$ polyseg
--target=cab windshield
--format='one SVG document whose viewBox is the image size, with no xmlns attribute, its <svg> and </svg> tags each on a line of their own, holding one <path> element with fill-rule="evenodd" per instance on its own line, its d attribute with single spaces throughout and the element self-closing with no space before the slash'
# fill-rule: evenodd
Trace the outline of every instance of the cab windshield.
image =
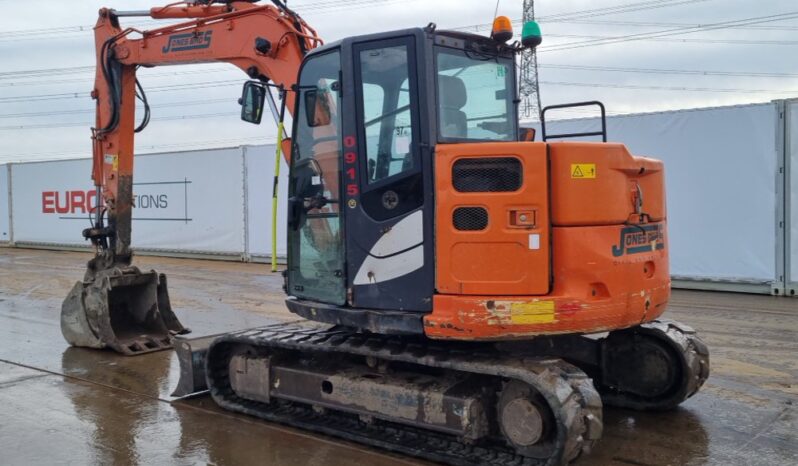
<svg viewBox="0 0 798 466">
<path fill-rule="evenodd" d="M 514 83 L 513 60 L 510 58 L 436 46 L 436 60 L 438 103 L 439 137 L 443 140 L 480 140 L 511 141 L 516 140 L 517 126 L 514 99 Z"/>
</svg>

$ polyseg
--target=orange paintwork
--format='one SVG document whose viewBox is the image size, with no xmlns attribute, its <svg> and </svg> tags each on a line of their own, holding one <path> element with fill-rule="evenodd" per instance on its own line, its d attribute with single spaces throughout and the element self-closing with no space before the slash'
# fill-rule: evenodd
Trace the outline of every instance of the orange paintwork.
<svg viewBox="0 0 798 466">
<path fill-rule="evenodd" d="M 444 144 L 436 146 L 436 237 L 437 259 L 436 288 L 440 293 L 474 295 L 485 294 L 544 295 L 549 289 L 549 243 L 548 190 L 540 188 L 547 185 L 548 166 L 545 143 L 471 143 L 467 144 Z M 487 156 L 513 157 L 521 161 L 523 169 L 523 187 L 516 192 L 458 192 L 452 186 L 452 168 L 456 160 L 467 158 L 483 158 Z M 457 231 L 452 224 L 452 215 L 456 207 L 484 207 L 489 213 L 488 227 L 481 231 Z M 530 235 L 538 235 L 539 249 L 529 249 Z M 521 225 L 515 216 L 525 212 L 530 223 Z"/>
<path fill-rule="evenodd" d="M 102 9 L 94 30 L 98 66 L 92 95 L 97 101 L 96 123 L 93 132 L 93 160 L 92 179 L 102 190 L 103 201 L 109 216 L 118 226 L 129 225 L 117 230 L 117 253 L 125 254 L 129 245 L 129 229 L 132 195 L 129 191 L 133 173 L 135 111 L 135 67 L 217 62 L 227 62 L 246 72 L 257 70 L 254 74 L 267 76 L 272 82 L 289 90 L 295 82 L 304 56 L 303 48 L 309 50 L 322 43 L 313 29 L 300 19 L 271 5 L 258 5 L 247 2 L 233 2 L 228 5 L 192 5 L 179 3 L 149 10 L 152 18 L 185 18 L 189 21 L 147 31 L 139 31 L 131 28 L 122 29 L 112 10 Z M 110 89 L 103 68 L 104 54 L 109 46 L 121 66 L 121 97 L 118 109 L 119 123 L 112 131 L 102 131 L 113 118 Z M 255 49 L 255 38 L 267 39 L 272 45 L 268 52 L 262 53 Z M 287 108 L 293 112 L 294 93 L 287 92 Z M 129 37 L 132 32 L 142 36 L 133 40 Z M 208 125 L 201 123 L 197 126 L 207 129 Z"/>
<path fill-rule="evenodd" d="M 665 311 L 670 293 L 662 163 L 650 159 L 632 157 L 622 145 L 578 143 L 524 143 L 438 145 L 436 152 L 437 215 L 436 243 L 438 293 L 433 299 L 433 312 L 425 317 L 425 332 L 430 338 L 478 340 L 526 338 L 537 335 L 572 333 L 593 333 L 633 326 L 656 318 Z M 457 157 L 474 155 L 481 150 L 483 156 L 517 156 L 524 161 L 524 199 L 534 207 L 551 192 L 551 224 L 538 220 L 540 232 L 550 229 L 550 263 L 547 253 L 545 267 L 538 261 L 526 261 L 529 252 L 519 250 L 511 255 L 473 255 L 455 264 L 479 268 L 485 281 L 468 285 L 481 291 L 480 295 L 470 295 L 453 287 L 459 272 L 451 267 L 450 259 L 460 238 L 475 232 L 452 233 L 450 211 L 458 205 L 478 203 L 451 189 L 451 166 Z M 517 269 L 519 257 L 523 257 L 529 274 L 539 274 L 547 280 L 551 271 L 551 288 L 537 293 L 506 292 L 507 286 L 491 286 L 496 277 L 504 277 Z M 470 193 L 482 205 L 489 207 L 491 221 L 506 218 L 509 205 L 499 200 L 508 193 Z M 658 221 L 637 223 L 640 217 L 634 214 L 637 189 L 630 190 L 637 182 L 641 185 L 644 201 L 641 210 Z M 595 165 L 595 178 L 572 177 L 571 164 Z M 548 148 L 550 171 L 530 173 L 544 168 L 537 161 Z M 505 232 L 501 229 L 484 231 L 485 242 L 500 238 Z M 543 202 L 539 219 L 549 219 L 547 204 Z"/>
<path fill-rule="evenodd" d="M 661 161 L 648 158 L 631 156 L 624 145 L 609 143 L 585 143 L 559 142 L 549 144 L 551 163 L 551 189 L 552 199 L 551 210 L 552 224 L 559 226 L 603 225 L 625 223 L 634 212 L 633 203 L 639 185 L 643 198 L 642 212 L 649 215 L 652 221 L 661 221 L 665 216 L 666 207 L 664 196 L 664 167 Z M 572 166 L 581 164 L 595 164 L 595 178 L 573 176 Z"/>
</svg>

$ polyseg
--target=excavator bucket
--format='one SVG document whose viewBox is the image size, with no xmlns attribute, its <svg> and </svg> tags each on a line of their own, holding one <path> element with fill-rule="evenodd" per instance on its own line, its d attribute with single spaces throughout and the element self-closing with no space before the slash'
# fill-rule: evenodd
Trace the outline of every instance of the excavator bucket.
<svg viewBox="0 0 798 466">
<path fill-rule="evenodd" d="M 97 272 L 89 280 L 76 283 L 62 305 L 61 322 L 62 334 L 71 345 L 94 348 L 110 348 L 125 355 L 135 355 L 172 348 L 174 335 L 190 332 L 179 321 L 171 308 L 165 275 L 153 271 L 142 273 L 135 267 L 126 267 Z"/>
</svg>

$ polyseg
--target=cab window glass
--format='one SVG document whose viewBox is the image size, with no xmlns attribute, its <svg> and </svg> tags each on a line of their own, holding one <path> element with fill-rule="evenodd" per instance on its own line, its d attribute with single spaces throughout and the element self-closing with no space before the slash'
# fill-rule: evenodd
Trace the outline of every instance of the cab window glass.
<svg viewBox="0 0 798 466">
<path fill-rule="evenodd" d="M 382 114 L 385 101 L 383 88 L 377 84 L 363 83 L 362 87 L 363 93 L 363 103 L 364 117 L 365 121 L 370 121 L 376 119 Z M 380 129 L 380 125 L 372 125 L 365 128 L 366 142 L 366 149 L 368 154 L 377 154 L 379 149 Z"/>
<path fill-rule="evenodd" d="M 366 159 L 369 184 L 413 169 L 415 164 L 412 149 L 413 134 L 411 116 L 408 62 L 408 49 L 406 45 L 394 46 L 362 50 L 359 55 L 361 75 L 362 123 L 365 129 L 366 141 Z"/>
<path fill-rule="evenodd" d="M 506 141 L 515 140 L 516 130 L 514 99 L 513 72 L 513 64 L 510 58 L 480 55 L 474 52 L 437 47 L 436 54 L 439 131 L 441 137 L 447 139 L 461 139 Z"/>
<path fill-rule="evenodd" d="M 301 70 L 297 95 L 297 115 L 293 122 L 294 128 L 289 189 L 290 214 L 292 218 L 292 226 L 289 230 L 289 292 L 295 296 L 339 304 L 346 303 L 343 245 L 339 199 L 340 163 L 342 154 L 340 84 L 340 54 L 336 51 L 310 57 Z"/>
</svg>

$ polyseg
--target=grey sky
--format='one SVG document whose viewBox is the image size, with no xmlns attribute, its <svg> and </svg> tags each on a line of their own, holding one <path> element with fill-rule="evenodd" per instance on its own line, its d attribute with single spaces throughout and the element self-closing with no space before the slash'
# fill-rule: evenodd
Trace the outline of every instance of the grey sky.
<svg viewBox="0 0 798 466">
<path fill-rule="evenodd" d="M 539 55 L 542 100 L 544 104 L 597 99 L 603 101 L 611 113 L 625 113 L 755 102 L 798 96 L 798 63 L 795 59 L 798 42 L 798 18 L 740 27 L 666 36 L 653 39 L 558 50 L 564 44 L 659 31 L 669 31 L 685 25 L 705 24 L 798 12 L 798 1 L 784 0 L 536 0 L 544 38 Z M 89 156 L 93 102 L 87 96 L 93 85 L 93 70 L 9 79 L 7 72 L 95 65 L 91 27 L 101 6 L 122 10 L 145 9 L 169 2 L 95 0 L 75 2 L 48 0 L 0 1 L 5 13 L 0 19 L 0 163 L 18 161 Z M 236 83 L 213 87 L 148 93 L 154 119 L 146 130 L 137 136 L 138 153 L 260 143 L 272 140 L 275 133 L 272 122 L 265 120 L 261 126 L 246 125 L 233 115 L 178 120 L 180 116 L 237 113 L 240 85 Z M 289 5 L 300 13 L 328 42 L 350 35 L 425 25 L 432 20 L 442 29 L 490 23 L 495 5 L 494 0 L 289 0 Z M 221 64 L 145 69 L 139 72 L 144 88 L 246 78 L 239 70 Z M 643 3 L 638 11 L 591 16 L 578 21 L 556 21 L 556 15 Z M 502 0 L 498 13 L 520 19 L 522 0 Z M 75 92 L 76 98 L 9 102 L 9 97 L 59 94 Z M 628 72 L 628 68 L 682 71 L 721 71 L 732 75 Z M 126 24 L 153 23 L 140 18 L 124 18 Z M 594 68 L 624 68 L 622 72 Z"/>
</svg>

